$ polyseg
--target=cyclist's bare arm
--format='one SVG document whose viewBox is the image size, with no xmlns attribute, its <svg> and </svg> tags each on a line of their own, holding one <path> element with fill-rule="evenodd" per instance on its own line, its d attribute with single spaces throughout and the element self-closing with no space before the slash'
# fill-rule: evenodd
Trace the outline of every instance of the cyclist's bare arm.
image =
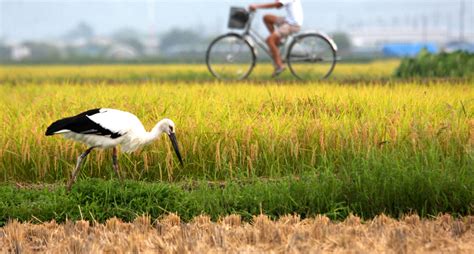
<svg viewBox="0 0 474 254">
<path fill-rule="evenodd" d="M 272 3 L 258 4 L 253 4 L 249 5 L 249 9 L 250 11 L 254 11 L 258 9 L 265 9 L 276 8 L 280 8 L 284 5 L 281 3 L 278 0 Z"/>
</svg>

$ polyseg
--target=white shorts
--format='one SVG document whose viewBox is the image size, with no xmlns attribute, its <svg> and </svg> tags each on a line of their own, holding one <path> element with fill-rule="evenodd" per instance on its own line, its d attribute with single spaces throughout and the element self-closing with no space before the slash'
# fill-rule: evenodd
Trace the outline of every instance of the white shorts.
<svg viewBox="0 0 474 254">
<path fill-rule="evenodd" d="M 286 21 L 284 17 L 278 17 L 276 24 L 277 28 L 275 29 L 275 33 L 281 38 L 286 38 L 288 35 L 299 32 L 301 28 L 300 26 L 291 25 L 288 23 Z"/>
</svg>

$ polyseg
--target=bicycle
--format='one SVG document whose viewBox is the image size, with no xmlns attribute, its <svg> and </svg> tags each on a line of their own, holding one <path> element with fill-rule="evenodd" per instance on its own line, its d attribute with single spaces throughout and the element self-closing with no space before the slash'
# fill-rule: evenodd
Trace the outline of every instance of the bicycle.
<svg viewBox="0 0 474 254">
<path fill-rule="evenodd" d="M 232 7 L 229 22 L 229 28 L 243 29 L 243 33 L 232 32 L 219 36 L 211 42 L 206 52 L 206 62 L 208 69 L 214 77 L 226 80 L 239 80 L 247 78 L 255 67 L 257 58 L 257 44 L 268 56 L 272 57 L 265 40 L 251 27 L 255 12 L 249 12 L 243 8 Z M 305 31 L 288 36 L 285 42 L 280 45 L 280 53 L 284 63 L 286 63 L 292 74 L 299 79 L 304 80 L 324 79 L 328 77 L 335 68 L 336 60 L 337 46 L 331 38 L 322 32 L 312 31 Z M 237 13 L 241 15 L 232 15 Z"/>
</svg>

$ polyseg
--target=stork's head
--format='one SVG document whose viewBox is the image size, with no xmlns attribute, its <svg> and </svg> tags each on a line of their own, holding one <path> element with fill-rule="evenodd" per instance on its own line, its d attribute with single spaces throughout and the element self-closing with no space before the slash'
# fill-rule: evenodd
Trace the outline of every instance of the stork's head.
<svg viewBox="0 0 474 254">
<path fill-rule="evenodd" d="M 159 127 L 162 133 L 166 133 L 168 135 L 172 135 L 170 134 L 175 133 L 175 125 L 173 121 L 167 118 L 163 119 L 159 122 Z"/>
<path fill-rule="evenodd" d="M 165 118 L 158 123 L 158 126 L 160 130 L 162 133 L 166 133 L 169 137 L 171 141 L 172 145 L 181 164 L 182 165 L 183 163 L 181 155 L 179 149 L 177 140 L 175 134 L 175 125 L 173 121 L 169 119 Z"/>
</svg>

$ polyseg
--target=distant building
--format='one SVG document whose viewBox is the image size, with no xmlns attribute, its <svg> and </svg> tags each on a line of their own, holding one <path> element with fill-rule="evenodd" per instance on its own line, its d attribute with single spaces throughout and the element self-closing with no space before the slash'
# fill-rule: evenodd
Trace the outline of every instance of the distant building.
<svg viewBox="0 0 474 254">
<path fill-rule="evenodd" d="M 382 48 L 383 55 L 386 57 L 413 57 L 420 53 L 423 49 L 424 49 L 431 53 L 437 53 L 438 51 L 438 47 L 433 43 L 388 43 L 390 44 L 385 44 Z"/>
<path fill-rule="evenodd" d="M 443 51 L 449 53 L 456 51 L 463 51 L 471 53 L 474 53 L 474 43 L 464 42 L 455 41 L 447 43 L 443 48 Z"/>
<path fill-rule="evenodd" d="M 448 47 L 449 43 L 453 38 L 452 32 L 445 28 L 425 27 L 375 27 L 362 27 L 354 29 L 348 32 L 353 46 L 352 53 L 359 55 L 364 55 L 376 57 L 380 56 L 393 57 L 400 57 L 413 56 L 420 52 L 421 48 L 427 48 L 429 52 L 435 53 L 445 49 L 454 48 L 456 47 Z"/>
<path fill-rule="evenodd" d="M 359 47 L 380 47 L 388 43 L 434 43 L 438 45 L 443 45 L 451 40 L 450 31 L 430 28 L 425 30 L 409 28 L 391 27 L 364 27 L 366 28 L 356 29 L 349 32 L 354 46 Z"/>
<path fill-rule="evenodd" d="M 130 46 L 126 45 L 117 44 L 112 46 L 106 51 L 105 55 L 107 58 L 119 60 L 127 60 L 136 59 L 138 56 L 138 54 L 134 48 Z"/>
<path fill-rule="evenodd" d="M 140 42 L 141 42 L 144 48 L 143 53 L 146 56 L 151 56 L 149 57 L 157 56 L 160 54 L 159 47 L 160 49 L 160 44 L 158 38 L 155 36 L 149 35 L 151 36 L 148 36 L 141 38 Z"/>
<path fill-rule="evenodd" d="M 11 48 L 11 59 L 15 61 L 20 61 L 28 58 L 31 57 L 31 49 L 26 46 L 19 44 L 17 45 L 13 45 Z"/>
</svg>

